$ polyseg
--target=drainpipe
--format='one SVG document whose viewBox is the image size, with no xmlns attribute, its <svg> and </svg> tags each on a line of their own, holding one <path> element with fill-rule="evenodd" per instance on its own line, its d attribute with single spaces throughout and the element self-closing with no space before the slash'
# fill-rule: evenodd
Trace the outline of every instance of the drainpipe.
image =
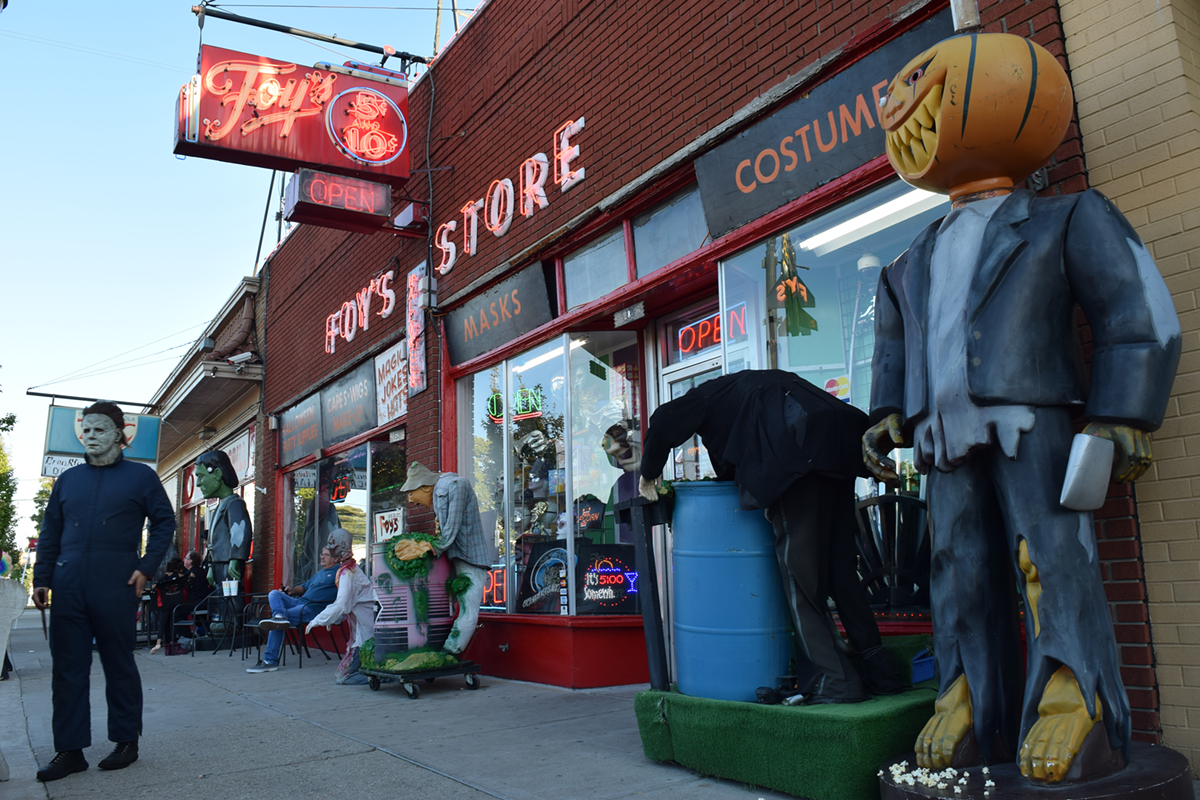
<svg viewBox="0 0 1200 800">
<path fill-rule="evenodd" d="M 980 14 L 976 0 L 951 0 L 951 9 L 954 26 L 956 33 L 960 33 L 978 30 L 981 26 Z"/>
<path fill-rule="evenodd" d="M 221 361 L 244 344 L 253 326 L 255 295 L 247 295 L 244 301 L 242 320 L 241 324 L 228 344 L 205 355 L 202 360 L 211 361 Z"/>
</svg>

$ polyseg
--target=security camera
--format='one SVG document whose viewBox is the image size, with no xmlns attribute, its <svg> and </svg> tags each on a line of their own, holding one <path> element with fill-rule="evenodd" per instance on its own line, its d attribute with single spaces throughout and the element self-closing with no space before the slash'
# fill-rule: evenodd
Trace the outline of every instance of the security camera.
<svg viewBox="0 0 1200 800">
<path fill-rule="evenodd" d="M 237 364 L 247 362 L 254 357 L 254 352 L 244 352 L 228 358 L 227 362 L 231 364 Z"/>
</svg>

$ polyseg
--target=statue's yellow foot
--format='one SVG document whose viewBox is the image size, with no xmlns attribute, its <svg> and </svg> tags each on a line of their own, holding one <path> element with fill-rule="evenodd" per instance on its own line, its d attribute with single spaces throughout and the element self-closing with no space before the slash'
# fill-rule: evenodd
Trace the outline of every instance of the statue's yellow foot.
<svg viewBox="0 0 1200 800">
<path fill-rule="evenodd" d="M 1080 687 L 1069 669 L 1064 666 L 1058 669 L 1047 684 L 1038 707 L 1039 719 L 1031 728 L 1021 747 L 1018 761 L 1022 774 L 1035 781 L 1050 783 L 1090 779 L 1119 769 L 1125 765 L 1120 750 L 1111 750 L 1103 726 L 1097 724 L 1102 718 L 1102 709 L 1099 697 L 1095 698 L 1095 717 L 1089 716 Z"/>
<path fill-rule="evenodd" d="M 972 726 L 972 708 L 967 680 L 964 675 L 957 678 L 935 703 L 935 713 L 926 724 L 917 738 L 914 747 L 918 766 L 933 769 L 970 766 L 981 762 Z"/>
</svg>

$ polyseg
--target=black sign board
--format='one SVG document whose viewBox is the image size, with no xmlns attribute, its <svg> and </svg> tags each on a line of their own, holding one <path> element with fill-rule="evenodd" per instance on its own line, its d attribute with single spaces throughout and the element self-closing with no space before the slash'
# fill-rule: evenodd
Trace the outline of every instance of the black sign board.
<svg viewBox="0 0 1200 800">
<path fill-rule="evenodd" d="M 623 544 L 580 545 L 576 573 L 576 583 L 577 589 L 576 614 L 640 614 L 639 593 L 639 577 L 634 564 L 634 546 Z"/>
<path fill-rule="evenodd" d="M 448 314 L 446 339 L 451 363 L 457 365 L 490 351 L 550 321 L 552 317 L 544 274 L 540 264 L 535 264 L 522 270 Z"/>
<path fill-rule="evenodd" d="M 281 414 L 280 419 L 280 465 L 286 465 L 318 451 L 323 447 L 320 397 L 314 394 Z"/>
<path fill-rule="evenodd" d="M 321 391 L 322 428 L 325 445 L 331 445 L 376 427 L 377 411 L 373 361 L 368 360 L 350 373 Z"/>
<path fill-rule="evenodd" d="M 826 183 L 857 168 L 884 153 L 885 136 L 879 119 L 880 103 L 892 78 L 913 57 L 954 33 L 948 9 L 868 55 L 796 101 L 696 160 L 697 178 L 709 231 L 715 239 L 776 209 Z"/>
</svg>

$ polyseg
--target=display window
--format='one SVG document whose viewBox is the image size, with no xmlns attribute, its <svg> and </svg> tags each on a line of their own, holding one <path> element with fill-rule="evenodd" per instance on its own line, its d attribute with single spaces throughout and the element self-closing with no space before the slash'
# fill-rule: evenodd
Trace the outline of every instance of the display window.
<svg viewBox="0 0 1200 800">
<path fill-rule="evenodd" d="M 284 473 L 282 483 L 286 498 L 284 527 L 285 533 L 283 575 L 286 583 L 293 584 L 309 579 L 319 568 L 319 555 L 332 531 L 340 527 L 350 532 L 354 557 L 368 575 L 372 571 L 371 546 L 403 531 L 405 496 L 398 488 L 403 484 L 406 467 L 403 436 L 392 442 L 390 434 L 350 447 L 302 467 Z"/>
<path fill-rule="evenodd" d="M 628 282 L 628 262 L 625 247 L 625 230 L 619 227 L 567 256 L 563 260 L 563 277 L 568 308 L 574 308 L 601 298 Z"/>
<path fill-rule="evenodd" d="M 895 180 L 766 239 L 720 263 L 722 307 L 726 321 L 721 338 L 727 373 L 749 368 L 777 368 L 790 371 L 865 411 L 870 403 L 871 358 L 874 346 L 874 299 L 882 267 L 900 255 L 923 227 L 949 212 L 949 200 L 943 195 L 929 193 Z"/>
<path fill-rule="evenodd" d="M 598 332 L 566 334 L 459 382 L 460 463 L 476 490 L 485 530 L 493 530 L 500 555 L 491 572 L 483 606 L 484 610 L 542 614 L 639 614 L 631 532 L 616 520 L 615 505 L 635 495 L 642 412 L 640 349 L 636 333 Z"/>
</svg>

